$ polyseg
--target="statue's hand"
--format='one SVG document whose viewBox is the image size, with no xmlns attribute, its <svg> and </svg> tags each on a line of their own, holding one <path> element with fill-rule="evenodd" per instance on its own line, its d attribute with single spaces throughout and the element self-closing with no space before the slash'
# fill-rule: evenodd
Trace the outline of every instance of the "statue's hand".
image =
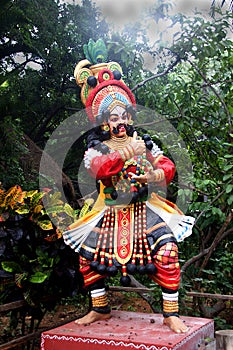
<svg viewBox="0 0 233 350">
<path fill-rule="evenodd" d="M 156 170 L 153 170 L 153 169 L 148 172 L 144 173 L 146 174 L 137 175 L 131 172 L 128 173 L 131 178 L 131 179 L 135 179 L 137 182 L 142 183 L 149 183 L 156 182 L 157 180 L 157 175 Z M 160 175 L 160 180 L 162 180 L 162 178 Z"/>
<path fill-rule="evenodd" d="M 144 140 L 140 139 L 137 139 L 137 132 L 135 131 L 133 135 L 132 140 L 130 145 L 132 146 L 134 153 L 134 155 L 141 155 L 146 152 L 146 146 Z"/>
</svg>

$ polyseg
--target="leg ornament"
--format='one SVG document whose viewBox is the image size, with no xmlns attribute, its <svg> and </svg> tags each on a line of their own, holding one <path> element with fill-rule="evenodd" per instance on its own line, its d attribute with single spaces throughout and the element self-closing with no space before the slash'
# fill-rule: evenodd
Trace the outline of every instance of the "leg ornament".
<svg viewBox="0 0 233 350">
<path fill-rule="evenodd" d="M 179 311 L 178 296 L 178 292 L 172 293 L 168 293 L 162 292 L 163 302 L 163 316 L 166 318 L 172 316 L 180 317 L 179 316 Z"/>
<path fill-rule="evenodd" d="M 108 304 L 108 301 L 106 292 L 105 288 L 101 288 L 103 289 L 96 289 L 91 291 L 92 310 L 102 314 L 106 314 L 110 313 L 110 308 Z"/>
</svg>

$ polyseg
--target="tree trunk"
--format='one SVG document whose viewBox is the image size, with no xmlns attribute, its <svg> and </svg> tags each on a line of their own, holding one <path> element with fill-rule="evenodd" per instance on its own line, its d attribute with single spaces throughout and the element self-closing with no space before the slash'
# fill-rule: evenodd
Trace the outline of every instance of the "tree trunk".
<svg viewBox="0 0 233 350">
<path fill-rule="evenodd" d="M 216 338 L 216 345 L 218 350 L 232 350 L 233 348 L 233 330 L 220 330 L 215 332 Z"/>
<path fill-rule="evenodd" d="M 37 181 L 39 175 L 40 163 L 43 151 L 30 139 L 30 137 L 25 134 L 24 136 L 24 140 L 26 143 L 29 153 L 25 155 L 21 160 L 23 169 L 26 177 L 27 175 L 31 181 Z M 77 206 L 77 201 L 74 188 L 72 183 L 69 177 L 62 171 L 62 182 L 60 185 L 60 180 L 59 175 L 60 177 L 61 170 L 55 161 L 47 154 L 49 165 L 51 168 L 53 176 L 52 177 L 54 181 L 57 186 L 59 191 L 63 190 L 68 202 L 72 205 Z"/>
</svg>

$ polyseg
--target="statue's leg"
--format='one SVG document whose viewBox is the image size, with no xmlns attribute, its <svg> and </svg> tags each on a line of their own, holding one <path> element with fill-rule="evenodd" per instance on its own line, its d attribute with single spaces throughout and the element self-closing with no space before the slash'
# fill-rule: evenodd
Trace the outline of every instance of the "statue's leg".
<svg viewBox="0 0 233 350">
<path fill-rule="evenodd" d="M 87 259 L 80 257 L 80 272 L 82 273 L 84 281 L 84 288 L 90 293 L 91 301 L 91 309 L 86 315 L 79 319 L 74 322 L 77 324 L 88 324 L 92 323 L 96 321 L 109 319 L 111 310 L 108 301 L 107 294 L 105 286 L 105 276 L 99 274 L 91 269 L 90 265 L 90 261 L 86 260 Z"/>
<path fill-rule="evenodd" d="M 158 249 L 156 253 L 153 257 L 153 261 L 156 267 L 157 271 L 154 275 L 150 276 L 152 280 L 159 284 L 162 288 L 163 308 L 164 324 L 168 326 L 171 330 L 178 333 L 188 332 L 188 328 L 184 323 L 179 317 L 178 291 L 180 280 L 180 268 L 178 260 L 178 250 L 177 245 L 173 242 L 168 242 Z"/>
</svg>

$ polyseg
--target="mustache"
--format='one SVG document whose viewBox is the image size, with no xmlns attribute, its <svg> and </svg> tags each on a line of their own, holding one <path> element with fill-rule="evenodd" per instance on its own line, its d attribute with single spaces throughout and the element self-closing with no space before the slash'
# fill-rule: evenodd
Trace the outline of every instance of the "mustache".
<svg viewBox="0 0 233 350">
<path fill-rule="evenodd" d="M 123 127 L 126 129 L 126 132 L 129 130 L 130 126 L 124 123 L 121 123 L 116 126 L 118 127 L 113 127 L 113 131 L 112 131 L 115 135 L 119 134 L 119 130 L 122 126 Z"/>
</svg>

